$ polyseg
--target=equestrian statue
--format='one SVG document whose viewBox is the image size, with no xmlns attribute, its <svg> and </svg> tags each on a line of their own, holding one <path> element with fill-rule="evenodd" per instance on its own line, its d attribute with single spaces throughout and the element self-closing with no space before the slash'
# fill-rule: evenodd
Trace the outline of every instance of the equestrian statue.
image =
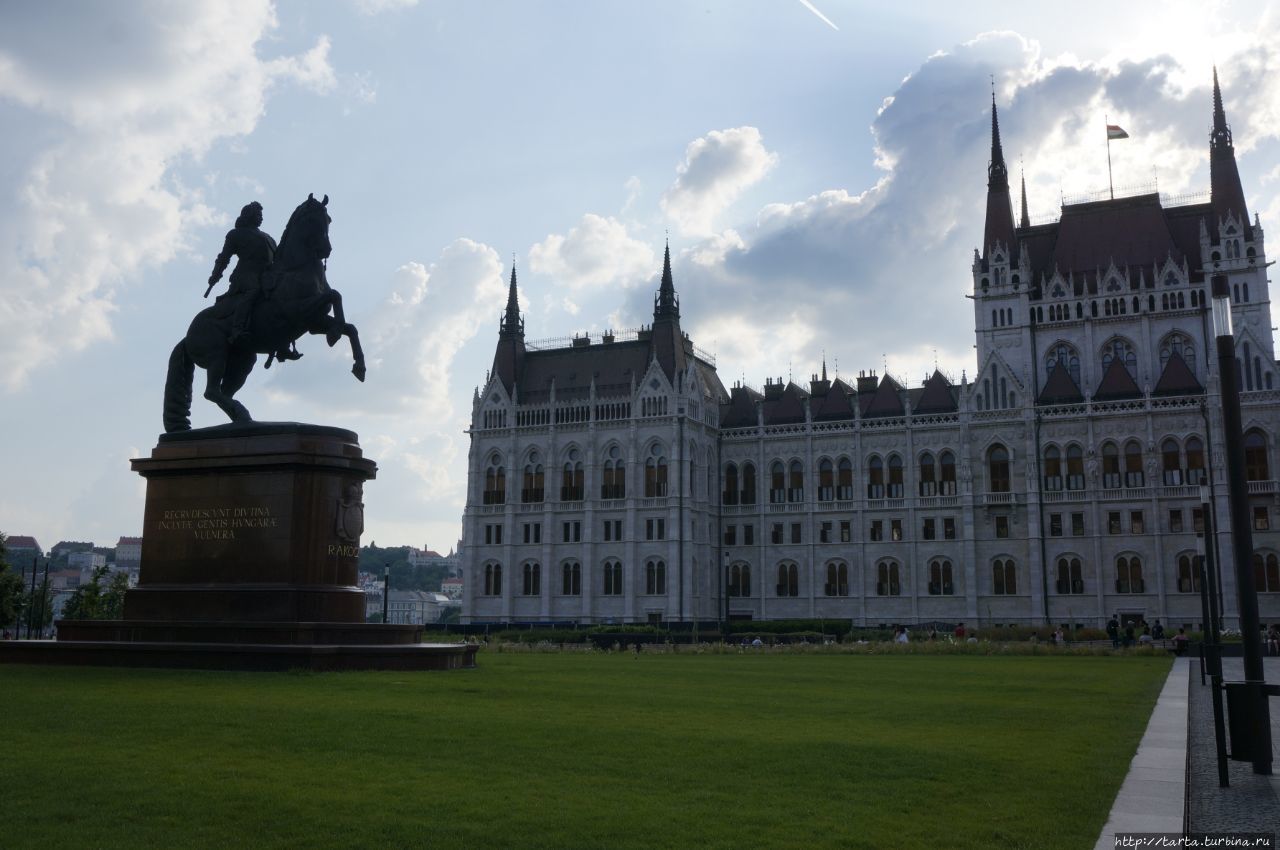
<svg viewBox="0 0 1280 850">
<path fill-rule="evenodd" d="M 278 246 L 271 236 L 261 231 L 262 207 L 257 202 L 244 206 L 216 261 L 205 292 L 206 298 L 234 256 L 238 261 L 230 277 L 228 291 L 194 317 L 184 339 L 178 342 L 170 354 L 164 398 L 163 420 L 166 432 L 189 431 L 194 366 L 207 370 L 204 397 L 218 405 L 234 422 L 252 422 L 248 409 L 234 398 L 262 353 L 268 356 L 264 368 L 270 368 L 273 360 L 290 361 L 302 356 L 296 349 L 296 340 L 304 334 L 323 334 L 331 347 L 345 335 L 351 342 L 354 377 L 363 382 L 367 371 L 356 327 L 345 321 L 340 293 L 328 286 L 325 263 L 332 250 L 329 235 L 328 195 L 318 202 L 311 194 L 291 215 Z"/>
</svg>

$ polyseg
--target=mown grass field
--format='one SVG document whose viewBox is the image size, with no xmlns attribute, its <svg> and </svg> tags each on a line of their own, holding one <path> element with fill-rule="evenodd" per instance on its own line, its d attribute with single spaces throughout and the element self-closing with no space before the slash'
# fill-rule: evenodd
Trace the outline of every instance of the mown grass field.
<svg viewBox="0 0 1280 850">
<path fill-rule="evenodd" d="M 211 847 L 878 848 L 1087 848 L 1095 842 L 1169 667 L 1167 659 L 1147 658 L 790 655 L 783 654 L 665 655 L 482 652 L 477 670 L 449 673 L 266 674 L 0 666 L 0 847 L 81 848 Z"/>
</svg>

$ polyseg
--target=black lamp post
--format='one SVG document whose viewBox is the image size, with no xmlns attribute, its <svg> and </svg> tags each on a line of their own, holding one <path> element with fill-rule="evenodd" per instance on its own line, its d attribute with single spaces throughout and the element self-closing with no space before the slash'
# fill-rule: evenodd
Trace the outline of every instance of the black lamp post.
<svg viewBox="0 0 1280 850">
<path fill-rule="evenodd" d="M 1266 689 L 1256 587 L 1252 567 L 1253 545 L 1244 456 L 1241 417 L 1239 378 L 1237 371 L 1229 286 L 1226 275 L 1212 275 L 1212 318 L 1217 347 L 1224 427 L 1234 566 L 1237 589 L 1245 680 L 1238 704 L 1228 706 L 1245 713 L 1249 723 L 1232 723 L 1232 728 L 1249 727 L 1254 739 L 1238 749 L 1250 751 L 1254 773 L 1270 775 L 1272 762 L 1268 698 Z M 1233 734 L 1233 749 L 1239 747 Z"/>
<path fill-rule="evenodd" d="M 389 578 L 390 567 L 387 564 L 384 568 L 383 606 L 382 613 L 382 621 L 385 625 L 388 621 Z"/>
</svg>

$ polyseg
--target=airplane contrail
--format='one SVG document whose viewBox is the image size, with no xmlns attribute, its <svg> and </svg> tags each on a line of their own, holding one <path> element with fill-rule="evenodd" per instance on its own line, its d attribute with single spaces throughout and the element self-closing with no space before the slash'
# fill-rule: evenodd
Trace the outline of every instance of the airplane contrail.
<svg viewBox="0 0 1280 850">
<path fill-rule="evenodd" d="M 808 0 L 799 0 L 800 3 L 834 30 L 839 31 L 838 27 Z"/>
</svg>

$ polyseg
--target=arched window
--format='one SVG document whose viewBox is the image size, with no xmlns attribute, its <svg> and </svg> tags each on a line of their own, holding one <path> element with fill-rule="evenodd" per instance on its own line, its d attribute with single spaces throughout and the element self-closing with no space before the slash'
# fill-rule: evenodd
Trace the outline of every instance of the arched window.
<svg viewBox="0 0 1280 850">
<path fill-rule="evenodd" d="M 919 494 L 924 497 L 929 497 L 937 495 L 937 486 L 934 454 L 926 452 L 921 455 L 919 463 Z"/>
<path fill-rule="evenodd" d="M 1017 595 L 1017 573 L 1014 561 L 1010 559 L 995 559 L 993 563 L 993 594 L 998 595 Z"/>
<path fill-rule="evenodd" d="M 736 563 L 729 566 L 727 591 L 729 597 L 749 597 L 751 593 L 751 587 L 750 566 L 744 563 Z"/>
<path fill-rule="evenodd" d="M 1142 575 L 1142 567 L 1140 558 L 1136 556 L 1119 556 L 1116 561 L 1116 592 L 1122 594 L 1135 594 L 1144 592 L 1144 585 Z"/>
<path fill-rule="evenodd" d="M 803 467 L 799 460 L 792 460 L 789 466 L 787 501 L 794 503 L 804 501 Z"/>
<path fill-rule="evenodd" d="M 524 469 L 522 495 L 521 501 L 525 503 L 538 503 L 544 501 L 545 476 L 543 467 L 539 460 L 537 452 L 531 453 Z"/>
<path fill-rule="evenodd" d="M 895 561 L 890 560 L 880 562 L 877 567 L 877 578 L 876 593 L 880 596 L 896 596 L 901 595 L 900 574 L 899 564 Z"/>
<path fill-rule="evenodd" d="M 582 501 L 584 497 L 584 472 L 579 450 L 572 447 L 567 453 L 566 460 L 562 468 L 561 501 Z"/>
<path fill-rule="evenodd" d="M 1059 365 L 1065 369 L 1077 386 L 1081 385 L 1081 376 L 1080 359 L 1076 350 L 1070 345 L 1064 342 L 1057 342 L 1045 355 L 1045 379 L 1052 373 L 1054 367 Z"/>
<path fill-rule="evenodd" d="M 1084 584 L 1082 574 L 1082 565 L 1080 559 L 1076 557 L 1064 557 L 1059 558 L 1057 564 L 1056 589 L 1057 593 L 1063 595 L 1084 594 Z"/>
<path fill-rule="evenodd" d="M 1060 449 L 1055 446 L 1049 446 L 1045 449 L 1043 462 L 1044 466 L 1044 490 L 1051 492 L 1057 492 L 1063 489 L 1062 462 Z"/>
<path fill-rule="evenodd" d="M 1104 489 L 1117 489 L 1121 487 L 1122 478 L 1120 468 L 1120 457 L 1118 448 L 1114 443 L 1108 442 L 1102 446 L 1102 459 L 1103 485 Z"/>
<path fill-rule="evenodd" d="M 562 564 L 562 595 L 571 596 L 576 596 L 581 595 L 581 566 L 579 562 L 575 561 L 569 561 Z"/>
<path fill-rule="evenodd" d="M 1125 487 L 1145 487 L 1145 474 L 1143 468 L 1142 446 L 1134 439 L 1125 444 L 1124 452 L 1125 474 Z"/>
<path fill-rule="evenodd" d="M 745 505 L 756 504 L 756 499 L 757 488 L 756 481 L 756 471 L 753 463 L 747 462 L 742 464 L 742 481 L 741 504 Z"/>
<path fill-rule="evenodd" d="M 780 504 L 786 502 L 786 482 L 785 467 L 781 461 L 774 461 L 770 467 L 770 498 L 769 500 L 771 504 Z"/>
<path fill-rule="evenodd" d="M 902 498 L 904 494 L 904 475 L 902 458 L 896 454 L 892 454 L 888 460 L 888 487 L 887 494 L 889 498 Z"/>
<path fill-rule="evenodd" d="M 603 595 L 610 596 L 619 596 L 623 594 L 623 575 L 621 562 L 611 559 L 605 561 L 603 569 Z"/>
<path fill-rule="evenodd" d="M 502 594 L 502 566 L 498 563 L 485 564 L 484 571 L 484 595 L 489 596 L 497 596 Z"/>
<path fill-rule="evenodd" d="M 996 444 L 988 452 L 989 492 L 996 493 L 1010 492 L 1011 484 L 1009 456 L 1004 446 Z"/>
<path fill-rule="evenodd" d="M 739 492 L 738 469 L 737 465 L 733 463 L 728 463 L 725 469 L 725 474 L 722 501 L 723 505 L 735 505 L 739 503 Z"/>
<path fill-rule="evenodd" d="M 929 565 L 928 594 L 933 595 L 954 595 L 953 570 L 951 561 L 944 559 L 933 559 Z"/>
<path fill-rule="evenodd" d="M 1266 592 L 1271 593 L 1280 592 L 1280 561 L 1275 553 L 1254 552 L 1253 561 L 1255 584 L 1256 591 L 1260 593 Z"/>
<path fill-rule="evenodd" d="M 1247 341 L 1243 343 L 1244 355 L 1240 362 L 1242 363 L 1244 382 L 1244 389 L 1251 390 L 1255 389 L 1253 378 L 1253 371 L 1250 367 L 1252 360 L 1251 345 Z"/>
<path fill-rule="evenodd" d="M 1171 438 L 1166 438 L 1161 445 L 1162 483 L 1167 486 L 1177 486 L 1182 484 L 1183 477 L 1180 465 L 1180 453 L 1178 443 Z"/>
<path fill-rule="evenodd" d="M 664 561 L 655 559 L 646 562 L 646 595 L 663 595 L 667 592 L 666 587 L 666 569 Z"/>
<path fill-rule="evenodd" d="M 829 458 L 823 458 L 819 464 L 818 487 L 817 496 L 818 502 L 830 502 L 835 500 L 835 473 L 834 466 Z"/>
<path fill-rule="evenodd" d="M 1265 481 L 1270 479 L 1266 440 L 1263 434 L 1255 429 L 1246 433 L 1244 439 L 1244 450 L 1247 481 Z"/>
<path fill-rule="evenodd" d="M 1200 593 L 1201 588 L 1200 573 L 1200 555 L 1194 554 L 1183 554 L 1178 557 L 1177 566 L 1177 591 L 1181 593 Z"/>
<path fill-rule="evenodd" d="M 1114 338 L 1103 347 L 1101 359 L 1104 373 L 1113 360 L 1119 360 L 1124 367 L 1135 380 L 1137 379 L 1136 362 L 1136 354 L 1132 345 L 1127 340 L 1120 338 Z"/>
<path fill-rule="evenodd" d="M 1066 454 L 1066 482 L 1068 490 L 1078 491 L 1084 489 L 1085 483 L 1082 447 L 1076 444 L 1072 444 L 1067 447 Z"/>
<path fill-rule="evenodd" d="M 522 593 L 526 596 L 535 596 L 540 595 L 540 565 L 535 562 L 528 562 L 523 565 L 522 573 L 523 581 Z"/>
<path fill-rule="evenodd" d="M 651 444 L 645 466 L 645 496 L 649 498 L 667 496 L 668 470 L 667 460 L 659 443 Z"/>
<path fill-rule="evenodd" d="M 1162 371 L 1171 357 L 1177 353 L 1194 372 L 1195 350 L 1193 345 L 1187 336 L 1179 332 L 1174 332 L 1165 337 L 1160 346 L 1160 366 Z"/>
<path fill-rule="evenodd" d="M 955 495 L 957 490 L 956 483 L 956 467 L 954 454 L 949 451 L 943 451 L 939 458 L 940 473 L 939 494 L 944 496 Z"/>
<path fill-rule="evenodd" d="M 1205 464 L 1203 444 L 1199 437 L 1193 436 L 1187 439 L 1185 447 L 1186 459 L 1186 483 L 1192 485 L 1197 485 L 1205 482 Z"/>
<path fill-rule="evenodd" d="M 497 504 L 504 504 L 506 499 L 506 482 L 505 471 L 499 455 L 495 453 L 490 457 L 485 474 L 485 483 L 482 500 L 484 505 Z"/>
<path fill-rule="evenodd" d="M 800 568 L 787 560 L 778 565 L 778 596 L 800 596 Z"/>
<path fill-rule="evenodd" d="M 885 495 L 884 484 L 884 470 L 882 460 L 877 456 L 872 456 L 869 461 L 867 467 L 868 482 L 867 499 L 883 499 Z"/>
<path fill-rule="evenodd" d="M 602 471 L 601 498 L 606 500 L 613 499 L 621 499 L 625 497 L 625 464 L 620 447 L 616 445 L 612 445 L 607 449 Z"/>
<path fill-rule="evenodd" d="M 845 597 L 849 595 L 848 565 L 842 561 L 834 561 L 827 564 L 827 578 L 824 589 L 825 595 L 831 597 Z"/>
<path fill-rule="evenodd" d="M 837 474 L 837 500 L 844 501 L 851 501 L 853 498 L 853 474 L 852 464 L 849 458 L 843 457 L 838 461 Z"/>
</svg>

